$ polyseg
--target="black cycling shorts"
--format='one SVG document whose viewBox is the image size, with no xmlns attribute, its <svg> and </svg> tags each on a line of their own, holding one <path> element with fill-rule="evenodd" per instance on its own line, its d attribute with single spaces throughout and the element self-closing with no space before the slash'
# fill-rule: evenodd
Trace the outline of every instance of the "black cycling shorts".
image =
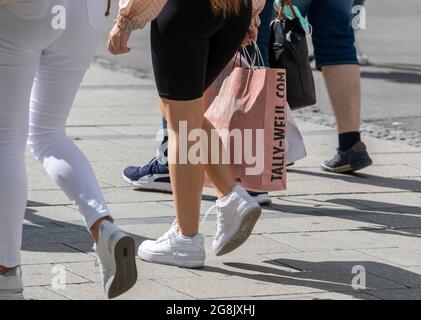
<svg viewBox="0 0 421 320">
<path fill-rule="evenodd" d="M 250 25 L 252 12 L 252 1 L 248 0 L 238 15 L 233 14 L 225 17 L 213 13 L 210 0 L 169 0 L 161 13 L 151 26 L 151 35 L 152 57 L 155 79 L 160 97 L 171 100 L 184 101 L 197 99 L 203 96 L 204 92 L 216 78 L 239 49 Z"/>
</svg>

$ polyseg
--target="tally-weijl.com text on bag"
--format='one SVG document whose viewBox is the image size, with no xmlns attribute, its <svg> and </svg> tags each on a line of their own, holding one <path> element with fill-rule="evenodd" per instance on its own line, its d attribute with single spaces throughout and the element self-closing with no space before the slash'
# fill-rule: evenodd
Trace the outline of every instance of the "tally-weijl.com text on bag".
<svg viewBox="0 0 421 320">
<path fill-rule="evenodd" d="M 224 145 L 229 151 L 234 177 L 245 189 L 256 191 L 281 191 L 286 189 L 286 141 L 287 119 L 286 86 L 286 77 L 285 70 L 264 68 L 236 67 L 231 62 L 208 90 L 205 95 L 205 100 L 209 107 L 204 115 L 214 125 L 220 135 Z M 241 135 L 241 146 L 238 142 Z"/>
<path fill-rule="evenodd" d="M 290 107 L 287 103 L 287 119 L 286 142 L 286 157 L 287 165 L 303 159 L 307 156 L 307 152 L 303 137 L 291 111 Z M 219 91 L 224 81 L 231 73 L 234 67 L 244 67 L 251 68 L 245 56 L 240 56 L 241 60 L 237 57 L 233 58 L 232 60 L 205 93 L 205 104 L 207 108 L 211 105 L 216 96 L 218 96 Z"/>
</svg>

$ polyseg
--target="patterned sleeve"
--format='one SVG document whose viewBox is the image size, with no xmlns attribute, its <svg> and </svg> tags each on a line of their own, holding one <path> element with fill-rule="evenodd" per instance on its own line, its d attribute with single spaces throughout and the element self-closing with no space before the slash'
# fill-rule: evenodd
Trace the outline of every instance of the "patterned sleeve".
<svg viewBox="0 0 421 320">
<path fill-rule="evenodd" d="M 120 0 L 120 7 L 119 14 L 116 21 L 117 25 L 122 29 L 129 32 L 133 30 L 142 28 L 149 22 L 155 19 L 163 9 L 168 0 Z M 258 16 L 263 9 L 266 1 L 264 0 L 253 0 L 253 25 L 257 27 L 260 23 Z"/>
<path fill-rule="evenodd" d="M 119 15 L 116 21 L 119 27 L 124 30 L 129 31 L 142 28 L 149 22 L 155 19 L 160 13 L 167 2 L 167 0 L 120 0 L 120 6 Z"/>
<path fill-rule="evenodd" d="M 253 16 L 258 16 L 260 14 L 264 7 L 266 2 L 266 0 L 253 0 Z"/>
<path fill-rule="evenodd" d="M 266 3 L 266 0 L 253 0 L 253 4 L 252 23 L 252 27 L 259 27 L 261 23 L 259 16 L 259 15 L 264 8 Z"/>
</svg>

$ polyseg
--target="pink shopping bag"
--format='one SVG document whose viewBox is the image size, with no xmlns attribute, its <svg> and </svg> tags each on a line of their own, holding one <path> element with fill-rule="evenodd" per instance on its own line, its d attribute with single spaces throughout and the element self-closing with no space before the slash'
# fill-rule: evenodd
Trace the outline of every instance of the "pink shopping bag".
<svg viewBox="0 0 421 320">
<path fill-rule="evenodd" d="M 255 191 L 281 191 L 286 189 L 286 142 L 285 142 L 287 122 L 286 83 L 286 73 L 284 69 L 242 67 L 232 61 L 225 69 L 206 92 L 205 101 L 208 108 L 205 114 L 206 118 L 214 125 L 229 155 L 230 162 L 235 180 L 248 190 Z"/>
</svg>

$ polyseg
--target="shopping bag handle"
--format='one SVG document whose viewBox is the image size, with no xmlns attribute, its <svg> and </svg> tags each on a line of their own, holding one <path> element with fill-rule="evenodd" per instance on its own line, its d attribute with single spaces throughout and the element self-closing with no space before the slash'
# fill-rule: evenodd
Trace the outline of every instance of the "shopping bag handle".
<svg viewBox="0 0 421 320">
<path fill-rule="evenodd" d="M 254 70 L 255 69 L 261 69 L 266 67 L 264 63 L 263 55 L 262 54 L 258 46 L 256 41 L 252 40 L 252 44 L 254 48 L 254 52 L 252 56 L 250 55 L 249 51 L 244 48 L 241 48 L 239 52 L 237 54 L 234 61 L 234 64 L 237 59 L 238 55 L 240 55 L 240 67 L 242 67 L 242 63 L 241 56 L 242 55 L 246 58 L 249 63 L 250 69 Z"/>
<path fill-rule="evenodd" d="M 263 56 L 257 43 L 254 39 L 252 42 L 254 47 L 255 62 L 257 63 L 257 68 L 264 68 L 266 67 L 264 61 Z M 255 67 L 256 65 L 256 64 L 252 66 Z"/>
<path fill-rule="evenodd" d="M 233 63 L 232 64 L 232 68 L 234 69 L 236 65 L 236 62 L 239 58 L 240 63 L 240 67 L 243 67 L 243 62 L 241 56 L 241 50 L 242 49 L 238 50 L 234 57 Z"/>
</svg>

